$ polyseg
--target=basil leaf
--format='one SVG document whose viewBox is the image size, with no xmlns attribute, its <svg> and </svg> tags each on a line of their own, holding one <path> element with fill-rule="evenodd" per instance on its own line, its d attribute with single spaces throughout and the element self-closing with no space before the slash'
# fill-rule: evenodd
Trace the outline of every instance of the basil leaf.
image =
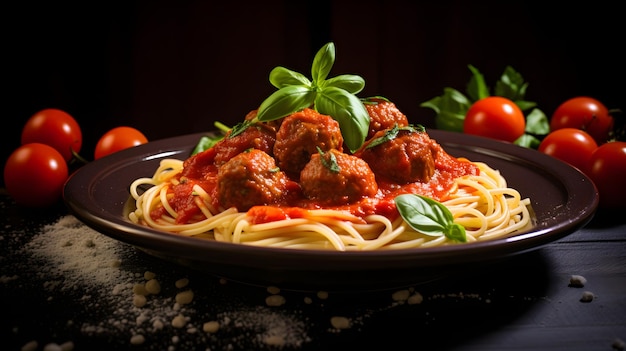
<svg viewBox="0 0 626 351">
<path fill-rule="evenodd" d="M 260 121 L 269 121 L 281 118 L 312 105 L 315 100 L 316 92 L 309 87 L 297 85 L 289 85 L 278 90 L 271 95 L 262 102 L 258 110 L 256 118 Z"/>
<path fill-rule="evenodd" d="M 378 104 L 378 101 L 375 100 L 379 99 L 377 100 L 382 100 L 387 102 L 391 102 L 390 100 L 385 97 L 381 96 L 371 96 L 373 97 L 361 98 L 361 100 L 362 102 L 367 105 L 368 104 L 372 105 L 374 104 Z"/>
<path fill-rule="evenodd" d="M 228 138 L 232 138 L 240 134 L 253 124 L 254 124 L 254 120 L 244 120 L 233 127 L 230 134 L 228 134 Z"/>
<path fill-rule="evenodd" d="M 334 87 L 327 87 L 317 93 L 315 100 L 315 107 L 320 113 L 332 116 L 339 123 L 344 142 L 349 149 L 353 152 L 359 148 L 364 142 L 369 130 L 370 117 L 361 100 L 354 95 L 342 89 Z"/>
<path fill-rule="evenodd" d="M 447 226 L 447 231 L 445 234 L 447 238 L 453 241 L 460 242 L 462 243 L 467 242 L 467 238 L 465 228 L 459 224 L 453 223 L 453 224 L 448 227 Z"/>
<path fill-rule="evenodd" d="M 314 58 L 311 69 L 312 78 L 314 83 L 318 84 L 326 79 L 335 61 L 335 48 L 334 43 L 331 42 L 324 45 L 317 53 Z"/>
<path fill-rule="evenodd" d="M 363 78 L 357 75 L 347 75 L 341 75 L 325 80 L 322 84 L 322 88 L 331 87 L 335 87 L 343 89 L 352 94 L 357 94 L 365 87 L 365 82 Z"/>
<path fill-rule="evenodd" d="M 525 111 L 535 107 L 537 104 L 534 102 L 527 101 L 523 100 L 514 100 L 514 103 L 523 111 Z"/>
<path fill-rule="evenodd" d="M 217 135 L 213 136 L 202 136 L 192 151 L 190 155 L 192 156 L 204 151 L 205 151 L 214 146 L 218 142 L 224 138 L 224 136 L 222 135 Z"/>
<path fill-rule="evenodd" d="M 435 118 L 435 124 L 437 129 L 445 130 L 457 132 L 463 132 L 463 127 L 465 116 L 465 114 L 457 113 L 452 113 L 449 111 L 444 111 Z"/>
<path fill-rule="evenodd" d="M 525 133 L 527 134 L 524 134 L 514 141 L 514 144 L 524 147 L 529 148 L 537 149 L 540 144 L 541 141 L 536 137 L 530 134 Z"/>
<path fill-rule="evenodd" d="M 386 131 L 384 135 L 373 140 L 367 144 L 366 149 L 369 149 L 375 147 L 384 143 L 388 141 L 392 140 L 396 138 L 399 132 L 398 124 L 396 123 L 393 128 L 390 129 Z"/>
<path fill-rule="evenodd" d="M 445 236 L 452 241 L 467 242 L 465 228 L 454 222 L 454 218 L 449 209 L 439 202 L 427 197 L 415 194 L 405 194 L 398 196 L 394 199 L 397 209 L 404 220 L 410 227 L 419 232 L 431 236 Z"/>
<path fill-rule="evenodd" d="M 474 66 L 470 65 L 468 66 L 472 74 L 472 76 L 467 86 L 466 91 L 468 95 L 472 101 L 477 101 L 483 98 L 490 96 L 489 88 L 486 84 L 484 77 Z"/>
<path fill-rule="evenodd" d="M 540 109 L 534 108 L 526 117 L 526 125 L 525 132 L 530 133 L 536 135 L 547 135 L 550 131 L 550 126 L 548 118 Z"/>
<path fill-rule="evenodd" d="M 525 83 L 521 74 L 514 70 L 511 66 L 507 66 L 499 80 L 496 83 L 494 90 L 494 95 L 500 96 L 508 98 L 513 101 L 520 100 L 524 99 L 528 83 Z"/>
<path fill-rule="evenodd" d="M 279 89 L 290 85 L 294 85 L 311 86 L 311 81 L 307 77 L 300 73 L 292 70 L 290 70 L 284 67 L 278 66 L 273 69 L 270 73 L 269 80 L 272 85 Z"/>
<path fill-rule="evenodd" d="M 463 132 L 463 123 L 466 114 L 472 103 L 467 97 L 457 90 L 449 87 L 444 89 L 443 95 L 434 98 L 420 104 L 420 106 L 433 109 L 436 113 L 435 123 L 437 129 L 450 131 Z"/>
</svg>

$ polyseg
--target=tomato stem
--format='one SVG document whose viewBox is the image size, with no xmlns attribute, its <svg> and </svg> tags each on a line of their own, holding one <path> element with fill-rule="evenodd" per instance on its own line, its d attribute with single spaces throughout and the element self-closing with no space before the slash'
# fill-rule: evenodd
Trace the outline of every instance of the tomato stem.
<svg viewBox="0 0 626 351">
<path fill-rule="evenodd" d="M 72 149 L 72 156 L 73 156 L 69 163 L 72 164 L 76 162 L 77 161 L 84 165 L 85 164 L 89 163 L 89 161 L 87 160 Z"/>
</svg>

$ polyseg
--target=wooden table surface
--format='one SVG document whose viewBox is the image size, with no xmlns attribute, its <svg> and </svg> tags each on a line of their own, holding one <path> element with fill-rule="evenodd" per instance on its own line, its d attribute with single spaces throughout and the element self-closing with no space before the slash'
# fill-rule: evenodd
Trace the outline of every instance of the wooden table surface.
<svg viewBox="0 0 626 351">
<path fill-rule="evenodd" d="M 267 287 L 228 281 L 156 259 L 123 243 L 112 240 L 107 248 L 120 258 L 119 274 L 97 284 L 80 272 L 81 267 L 66 267 L 63 257 L 34 256 L 28 249 L 30 243 L 44 234 L 56 239 L 44 229 L 69 216 L 63 205 L 44 211 L 32 211 L 17 207 L 3 191 L 0 197 L 0 345 L 3 350 L 39 350 L 56 345 L 77 350 L 115 349 L 144 350 L 305 350 L 352 349 L 521 350 L 623 350 L 626 339 L 626 224 L 623 214 L 600 210 L 584 228 L 562 239 L 527 253 L 514 256 L 492 265 L 463 270 L 459 273 L 409 286 L 369 291 L 274 291 Z M 152 272 L 161 284 L 162 290 L 141 307 L 134 304 L 131 284 L 144 284 L 150 277 L 145 272 Z M 195 294 L 190 304 L 176 304 L 175 294 L 188 288 Z M 583 287 L 570 286 L 570 280 L 574 274 L 587 279 Z M 187 287 L 173 287 L 183 277 L 190 281 Z M 176 316 L 182 316 L 186 322 L 181 326 Z M 78 227 L 90 236 L 90 228 Z M 585 295 L 593 297 L 591 301 L 581 301 Z M 219 330 L 209 328 L 219 324 Z"/>
</svg>

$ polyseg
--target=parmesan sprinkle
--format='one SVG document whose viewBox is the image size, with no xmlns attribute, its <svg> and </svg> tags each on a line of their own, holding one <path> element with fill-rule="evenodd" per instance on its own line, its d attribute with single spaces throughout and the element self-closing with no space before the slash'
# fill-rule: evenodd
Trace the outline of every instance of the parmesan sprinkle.
<svg viewBox="0 0 626 351">
<path fill-rule="evenodd" d="M 78 325 L 80 334 L 89 337 L 115 336 L 116 342 L 124 342 L 117 335 L 128 335 L 126 345 L 139 345 L 148 350 L 195 349 L 211 340 L 212 349 L 252 349 L 261 350 L 278 346 L 296 348 L 311 341 L 306 325 L 299 313 L 272 312 L 262 309 L 267 307 L 278 308 L 287 302 L 277 286 L 267 287 L 269 293 L 265 306 L 250 310 L 247 304 L 242 304 L 236 292 L 219 294 L 230 298 L 213 303 L 210 296 L 202 296 L 202 304 L 198 306 L 196 290 L 190 288 L 193 282 L 189 277 L 169 277 L 170 270 L 163 272 L 140 266 L 145 263 L 134 248 L 90 229 L 70 214 L 45 227 L 21 249 L 34 261 L 24 263 L 25 267 L 37 267 L 37 277 L 43 280 L 43 287 L 51 300 L 62 294 L 83 294 L 84 310 L 75 312 L 84 320 Z M 29 340 L 22 345 L 21 350 L 72 351 L 74 345 L 70 341 L 59 345 L 51 340 Z M 24 277 L 4 275 L 0 279 L 1 284 L 22 284 Z M 227 279 L 215 279 L 214 288 L 230 289 Z M 201 334 L 200 339 L 189 339 L 184 335 Z M 124 260 L 132 260 L 140 263 L 129 263 Z M 168 334 L 166 345 L 162 340 Z M 210 288 L 202 292 L 210 293 Z"/>
</svg>

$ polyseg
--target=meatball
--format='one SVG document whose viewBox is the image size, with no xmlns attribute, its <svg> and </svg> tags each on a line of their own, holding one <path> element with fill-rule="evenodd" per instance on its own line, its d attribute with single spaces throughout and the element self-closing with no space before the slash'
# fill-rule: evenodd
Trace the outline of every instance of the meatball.
<svg viewBox="0 0 626 351">
<path fill-rule="evenodd" d="M 218 199 L 221 206 L 225 208 L 235 207 L 240 211 L 246 211 L 256 205 L 267 205 L 279 202 L 287 186 L 288 180 L 285 174 L 278 169 L 273 158 L 263 151 L 256 149 L 252 149 L 235 156 L 218 168 Z"/>
<path fill-rule="evenodd" d="M 257 149 L 265 152 L 271 155 L 273 151 L 276 136 L 275 130 L 270 126 L 260 122 L 251 125 L 242 132 L 232 137 L 230 132 L 219 142 L 214 146 L 215 152 L 215 157 L 214 161 L 217 166 L 222 165 L 233 157 L 248 149 Z"/>
<path fill-rule="evenodd" d="M 343 139 L 339 125 L 332 117 L 320 114 L 312 109 L 305 109 L 285 117 L 276 135 L 276 140 L 273 151 L 278 164 L 281 169 L 292 176 L 297 176 L 304 167 L 309 161 L 312 155 L 317 153 L 318 146 L 324 152 L 333 149 L 342 150 Z"/>
<path fill-rule="evenodd" d="M 400 184 L 404 184 L 414 182 L 428 182 L 435 172 L 435 159 L 437 155 L 438 148 L 436 142 L 429 137 L 427 133 L 416 131 L 400 131 L 396 138 L 372 147 L 368 147 L 369 143 L 363 146 L 356 154 L 366 161 L 377 177 L 383 178 Z M 386 131 L 380 131 L 370 141 L 384 135 Z"/>
<path fill-rule="evenodd" d="M 365 161 L 357 157 L 332 149 L 322 155 L 318 153 L 313 155 L 300 174 L 300 184 L 304 195 L 308 198 L 330 205 L 340 205 L 354 202 L 364 197 L 370 197 L 376 195 L 378 188 L 374 174 Z"/>
<path fill-rule="evenodd" d="M 364 105 L 370 117 L 369 129 L 367 139 L 372 138 L 376 132 L 392 128 L 396 124 L 400 127 L 408 126 L 408 119 L 396 106 L 393 102 L 378 98 L 369 98 Z"/>
</svg>

